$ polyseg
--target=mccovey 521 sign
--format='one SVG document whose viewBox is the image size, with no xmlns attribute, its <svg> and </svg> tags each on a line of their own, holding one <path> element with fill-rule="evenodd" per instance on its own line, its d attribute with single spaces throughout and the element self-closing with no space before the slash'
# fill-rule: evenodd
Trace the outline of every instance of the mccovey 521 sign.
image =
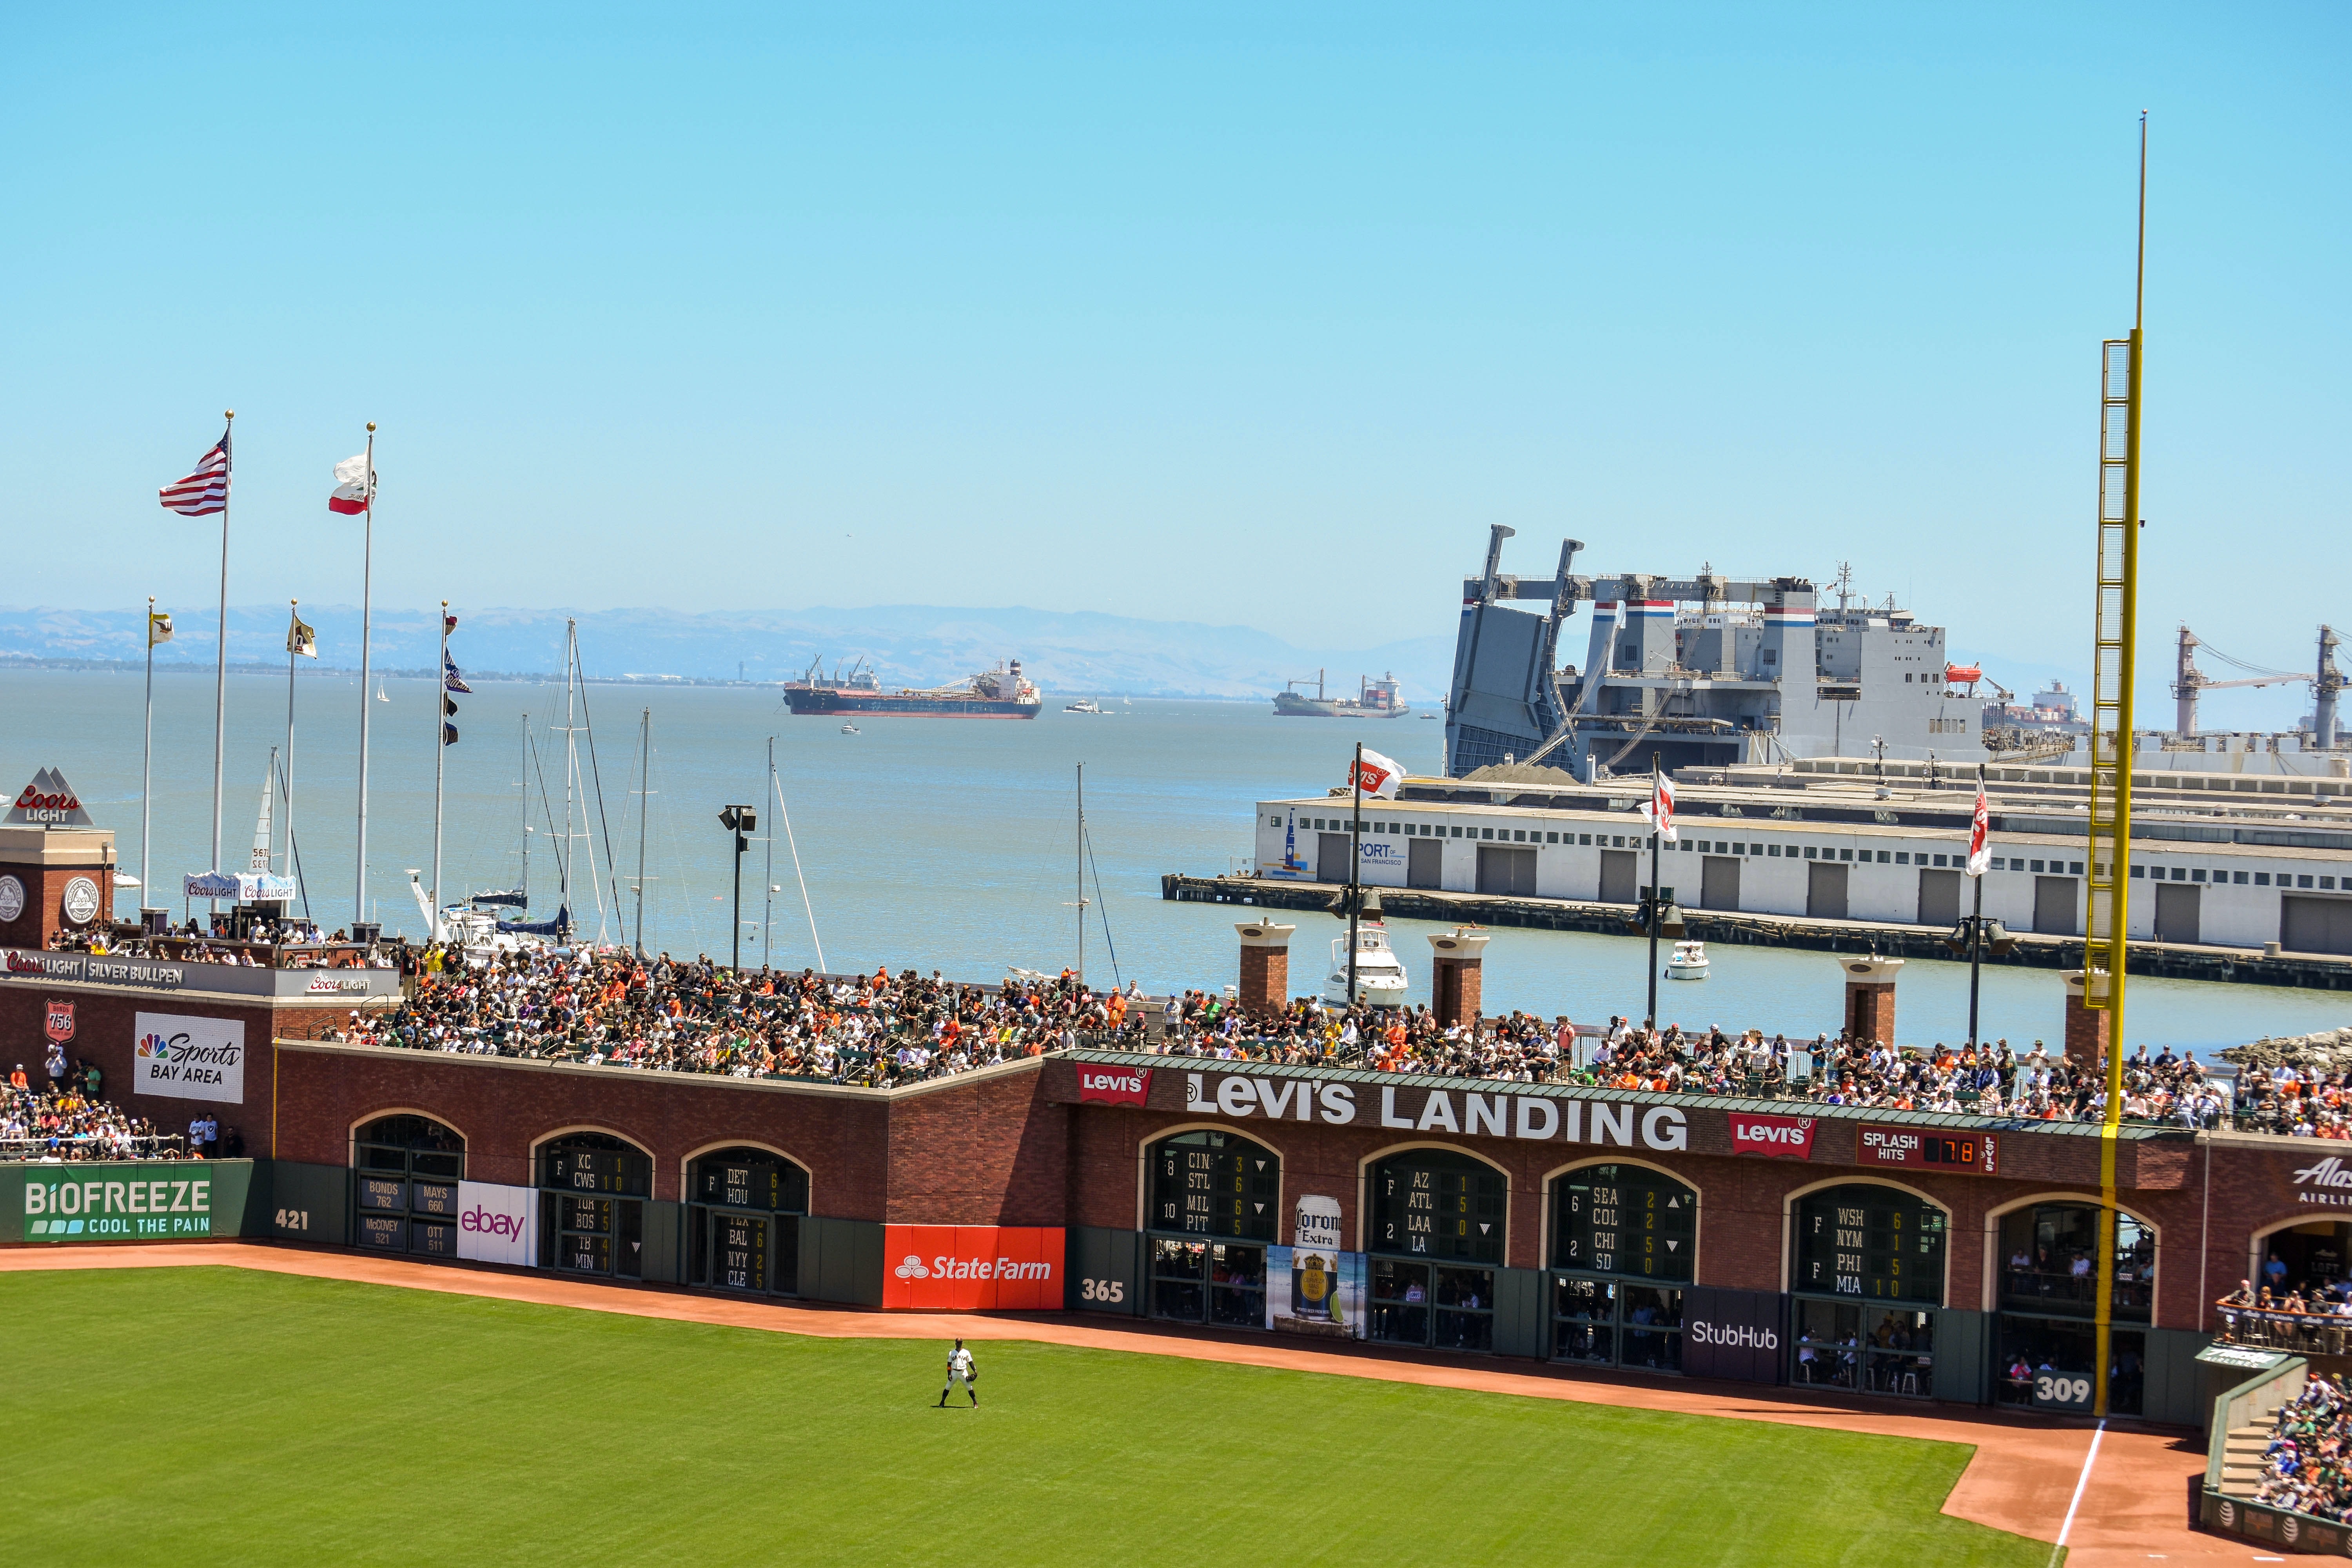
<svg viewBox="0 0 2352 1568">
<path fill-rule="evenodd" d="M 1404 1084 L 1370 1086 L 1297 1079 L 1202 1071 L 1182 1073 L 1184 1111 L 1238 1120 L 1258 1118 L 1340 1126 L 1359 1124 L 1386 1130 L 1633 1147 L 1672 1152 L 1688 1148 L 1688 1123 L 1681 1107 L 1433 1088 Z"/>
</svg>

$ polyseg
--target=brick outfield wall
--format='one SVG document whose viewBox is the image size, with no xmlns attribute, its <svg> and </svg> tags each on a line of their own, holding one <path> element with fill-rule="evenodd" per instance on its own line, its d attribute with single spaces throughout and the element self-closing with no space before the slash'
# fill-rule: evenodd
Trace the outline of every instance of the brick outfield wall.
<svg viewBox="0 0 2352 1568">
<path fill-rule="evenodd" d="M 901 1224 L 1138 1226 L 1143 1204 L 1145 1144 L 1181 1126 L 1218 1125 L 1264 1142 L 1284 1159 L 1279 1242 L 1288 1242 L 1292 1200 L 1309 1192 L 1339 1200 L 1348 1235 L 1360 1236 L 1363 1165 L 1378 1152 L 1412 1143 L 1439 1143 L 1488 1161 L 1509 1178 L 1508 1266 L 1537 1268 L 1547 1260 L 1543 1189 L 1549 1177 L 1570 1166 L 1615 1159 L 1661 1167 L 1699 1190 L 1698 1283 L 1776 1291 L 1783 1286 L 1786 1201 L 1797 1189 L 1843 1181 L 1894 1181 L 1948 1207 L 1948 1303 L 1979 1308 L 1990 1300 L 1987 1219 L 1993 1210 L 2028 1199 L 2097 1196 L 2098 1139 L 2004 1131 L 1997 1179 L 1854 1166 L 1855 1123 L 1822 1119 L 1809 1163 L 1733 1154 L 1721 1112 L 1689 1110 L 1687 1149 L 1671 1152 L 1380 1130 L 1371 1115 L 1348 1127 L 1183 1112 L 1185 1072 L 1211 1065 L 1163 1058 L 1149 1110 L 1076 1104 L 1076 1068 L 1064 1061 L 1032 1062 L 893 1092 L 777 1085 L 283 1041 L 249 1054 L 243 1105 L 214 1108 L 223 1123 L 239 1125 L 252 1154 L 331 1166 L 348 1165 L 355 1126 L 402 1110 L 432 1116 L 464 1133 L 473 1178 L 527 1186 L 534 1145 L 560 1131 L 590 1127 L 629 1140 L 653 1156 L 656 1199 L 677 1200 L 688 1158 L 734 1142 L 773 1148 L 809 1168 L 816 1215 Z M 2285 1222 L 2352 1219 L 2352 1171 L 2333 1184 L 2328 1142 L 2221 1135 L 2193 1145 L 2181 1137 L 2118 1145 L 2124 1205 L 2159 1228 L 2158 1324 L 2199 1326 L 2203 1306 L 2244 1276 L 2254 1235 Z M 251 1040 L 266 1037 L 269 1007 L 78 991 L 74 1053 L 100 1066 L 107 1095 L 168 1129 L 183 1129 L 203 1102 L 131 1095 L 133 1014 L 145 1007 L 242 1017 Z M 44 1001 L 70 988 L 0 987 L 0 1056 L 37 1074 Z"/>
<path fill-rule="evenodd" d="M 1731 1153 L 1723 1112 L 1689 1111 L 1687 1150 L 1673 1152 L 1382 1130 L 1372 1118 L 1365 1087 L 1357 1086 L 1359 1121 L 1344 1126 L 1184 1111 L 1183 1073 L 1216 1068 L 1213 1062 L 1168 1062 L 1152 1083 L 1150 1109 L 1079 1105 L 1071 1158 L 1072 1224 L 1129 1229 L 1139 1226 L 1146 1191 L 1145 1148 L 1175 1130 L 1212 1126 L 1257 1140 L 1283 1159 L 1278 1243 L 1289 1243 L 1295 1199 L 1309 1193 L 1339 1201 L 1345 1236 L 1362 1245 L 1366 1169 L 1375 1156 L 1412 1145 L 1443 1146 L 1477 1156 L 1505 1173 L 1510 1188 L 1507 1266 L 1535 1268 L 1548 1262 L 1546 1181 L 1570 1167 L 1619 1161 L 1664 1170 L 1694 1186 L 1700 1197 L 1696 1284 L 1777 1292 L 1787 1288 L 1788 1200 L 1800 1190 L 1843 1183 L 1891 1183 L 1924 1194 L 1948 1209 L 1946 1305 L 1990 1310 L 1998 1257 L 1994 1214 L 2029 1201 L 2099 1198 L 2099 1139 L 2020 1131 L 2001 1133 L 2002 1175 L 1991 1178 L 1855 1165 L 1856 1122 L 1821 1119 L 1809 1162 Z M 2352 1172 L 2330 1205 L 2318 1178 L 2298 1184 L 2295 1175 L 2326 1160 L 2331 1146 L 2312 1141 L 2224 1137 L 2196 1144 L 2182 1136 L 2118 1143 L 2117 1174 L 2121 1205 L 2158 1230 L 2156 1326 L 2212 1329 L 2207 1304 L 2245 1276 L 2253 1236 L 2284 1222 L 2352 1218 Z M 1048 1063 L 1045 1093 L 1075 1100 L 1075 1068 Z"/>
<path fill-rule="evenodd" d="M 919 1224 L 1052 1226 L 1066 1224 L 1065 1152 L 1071 1111 L 1036 1094 L 1036 1062 L 893 1093 L 816 1085 L 756 1084 L 687 1074 L 659 1074 L 395 1050 L 282 1044 L 277 1152 L 285 1159 L 333 1166 L 350 1163 L 354 1129 L 383 1116 L 413 1111 L 449 1125 L 466 1138 L 469 1179 L 530 1186 L 533 1149 L 559 1131 L 591 1129 L 626 1140 L 652 1156 L 656 1200 L 680 1201 L 687 1161 L 704 1152 L 736 1144 L 765 1147 L 792 1158 L 811 1171 L 811 1213 L 828 1217 Z"/>
<path fill-rule="evenodd" d="M 241 1131 L 248 1156 L 268 1158 L 272 1074 L 271 1037 L 274 1019 L 313 1008 L 274 1010 L 268 998 L 218 998 L 84 986 L 15 983 L 0 986 L 0 1073 L 21 1062 L 35 1087 L 47 1087 L 45 1020 L 49 1001 L 71 1002 L 74 1009 L 74 1035 L 63 1045 L 69 1060 L 87 1059 L 100 1069 L 101 1097 L 154 1123 L 160 1132 L 184 1134 L 191 1119 L 208 1112 L 221 1124 L 224 1141 L 231 1125 Z M 241 1103 L 226 1104 L 133 1093 L 137 1014 L 142 1012 L 237 1020 L 244 1025 L 246 1046 Z"/>
</svg>

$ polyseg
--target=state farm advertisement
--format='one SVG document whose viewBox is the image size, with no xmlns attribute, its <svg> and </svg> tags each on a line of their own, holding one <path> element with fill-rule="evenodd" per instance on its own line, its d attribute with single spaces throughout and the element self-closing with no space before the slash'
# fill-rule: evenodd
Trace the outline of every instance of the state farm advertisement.
<svg viewBox="0 0 2352 1568">
<path fill-rule="evenodd" d="M 887 1310 L 1059 1310 L 1064 1307 L 1065 1231 L 1059 1227 L 1015 1227 L 887 1225 L 885 1228 L 883 1307 Z"/>
<path fill-rule="evenodd" d="M 1734 1153 L 1809 1161 L 1812 1145 L 1815 1119 L 1764 1114 L 1730 1113 L 1727 1118 Z"/>
<path fill-rule="evenodd" d="M 1153 1069 L 1080 1065 L 1077 1068 L 1080 1102 L 1143 1107 L 1147 1103 Z"/>
<path fill-rule="evenodd" d="M 459 1181 L 457 1254 L 459 1258 L 529 1267 L 536 1261 L 537 1194 L 533 1189 L 467 1181 Z"/>
</svg>

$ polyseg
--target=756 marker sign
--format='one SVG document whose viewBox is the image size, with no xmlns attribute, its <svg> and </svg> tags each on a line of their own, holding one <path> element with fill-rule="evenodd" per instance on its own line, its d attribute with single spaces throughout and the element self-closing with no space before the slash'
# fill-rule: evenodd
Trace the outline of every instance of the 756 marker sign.
<svg viewBox="0 0 2352 1568">
<path fill-rule="evenodd" d="M 49 1041 L 61 1045 L 72 1040 L 75 1035 L 74 1001 L 49 1000 L 45 1003 L 45 1035 Z"/>
</svg>

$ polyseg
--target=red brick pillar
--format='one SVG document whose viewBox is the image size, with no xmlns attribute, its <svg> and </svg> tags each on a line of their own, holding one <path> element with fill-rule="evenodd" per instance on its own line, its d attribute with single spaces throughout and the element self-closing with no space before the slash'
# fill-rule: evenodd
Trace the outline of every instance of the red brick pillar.
<svg viewBox="0 0 2352 1568">
<path fill-rule="evenodd" d="M 1246 1016 L 1264 1016 L 1280 1013 L 1287 1006 L 1287 943 L 1297 929 L 1295 925 L 1252 921 L 1235 925 L 1241 940 L 1238 1003 Z"/>
<path fill-rule="evenodd" d="M 1491 936 L 1458 929 L 1451 933 L 1428 936 L 1433 949 L 1432 1008 L 1440 1027 L 1460 1023 L 1475 1024 L 1481 1016 L 1483 949 Z"/>
<path fill-rule="evenodd" d="M 2092 1009 L 2084 1005 L 2084 984 L 2083 973 L 2077 969 L 2064 974 L 2063 1053 L 2076 1064 L 2103 1062 L 2110 1037 L 2111 1015 L 2106 1009 Z"/>
<path fill-rule="evenodd" d="M 1895 980 L 1906 960 L 1872 957 L 1866 958 L 1843 958 L 1839 962 L 1845 979 L 1843 1027 L 1849 1038 L 1866 1045 L 1874 1042 L 1895 1046 Z"/>
</svg>

